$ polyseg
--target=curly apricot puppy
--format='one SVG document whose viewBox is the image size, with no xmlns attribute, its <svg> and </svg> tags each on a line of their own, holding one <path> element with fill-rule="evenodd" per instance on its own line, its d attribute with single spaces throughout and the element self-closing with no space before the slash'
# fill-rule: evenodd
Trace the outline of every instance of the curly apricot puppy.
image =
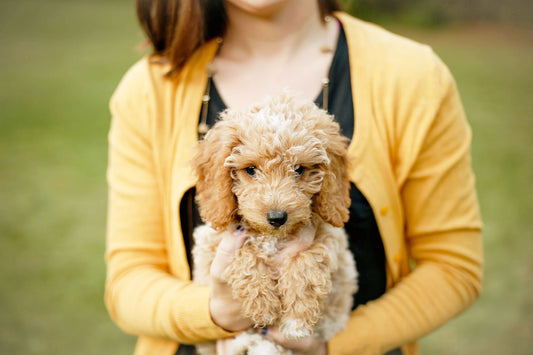
<svg viewBox="0 0 533 355">
<path fill-rule="evenodd" d="M 349 183 L 347 175 L 346 139 L 339 133 L 339 126 L 332 117 L 312 103 L 299 103 L 287 93 L 244 111 L 226 110 L 217 123 L 200 143 L 194 165 L 198 177 L 196 197 L 202 219 L 208 224 L 195 229 L 194 266 L 194 280 L 208 285 L 210 266 L 221 238 L 219 232 L 239 225 L 246 228 L 248 239 L 225 272 L 224 277 L 232 287 L 234 297 L 242 302 L 244 315 L 252 319 L 258 328 L 276 324 L 285 337 L 298 338 L 314 335 L 327 340 L 343 328 L 350 312 L 352 297 L 356 289 L 357 274 L 352 256 L 348 249 L 347 236 L 342 228 L 349 216 Z M 266 342 L 260 335 L 249 332 L 240 335 L 235 343 L 235 353 L 261 354 L 267 352 L 290 353 Z M 297 231 L 311 223 L 316 227 L 316 235 L 307 248 L 280 260 L 276 256 L 279 251 L 298 235 Z"/>
</svg>

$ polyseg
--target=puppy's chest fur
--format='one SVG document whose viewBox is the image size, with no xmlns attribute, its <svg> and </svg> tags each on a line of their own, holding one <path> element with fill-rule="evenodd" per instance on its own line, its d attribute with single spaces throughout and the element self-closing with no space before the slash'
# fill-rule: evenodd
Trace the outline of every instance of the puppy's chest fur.
<svg viewBox="0 0 533 355">
<path fill-rule="evenodd" d="M 287 245 L 288 241 L 287 239 L 281 239 L 274 237 L 271 235 L 262 235 L 261 234 L 257 235 L 249 236 L 245 243 L 245 244 L 249 243 L 253 244 L 263 253 L 270 258 L 277 254 L 281 250 Z"/>
</svg>

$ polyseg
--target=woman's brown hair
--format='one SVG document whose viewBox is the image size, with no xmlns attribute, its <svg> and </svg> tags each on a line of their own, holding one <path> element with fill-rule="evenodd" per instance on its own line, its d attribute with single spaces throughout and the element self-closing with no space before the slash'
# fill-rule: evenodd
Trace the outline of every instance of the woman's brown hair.
<svg viewBox="0 0 533 355">
<path fill-rule="evenodd" d="M 207 41 L 224 34 L 227 24 L 227 16 L 223 0 L 136 0 L 137 17 L 143 30 L 146 34 L 153 49 L 153 55 L 165 57 L 171 64 L 170 76 L 176 74 L 184 65 L 188 59 L 197 48 Z M 323 17 L 341 9 L 337 0 L 318 0 L 320 12 Z"/>
</svg>

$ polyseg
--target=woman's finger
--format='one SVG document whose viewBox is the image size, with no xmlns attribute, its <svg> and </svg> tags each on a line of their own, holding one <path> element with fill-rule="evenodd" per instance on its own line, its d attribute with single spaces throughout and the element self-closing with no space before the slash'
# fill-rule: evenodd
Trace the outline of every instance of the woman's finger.
<svg viewBox="0 0 533 355">
<path fill-rule="evenodd" d="M 231 344 L 234 339 L 235 338 L 227 338 L 223 339 L 218 339 L 216 342 L 216 354 L 219 355 L 227 355 L 231 354 Z"/>
<path fill-rule="evenodd" d="M 236 251 L 245 243 L 246 237 L 245 230 L 242 228 L 237 228 L 233 233 L 229 232 L 225 234 L 218 246 L 217 251 L 212 263 L 211 268 L 211 277 L 221 280 L 224 271 L 231 262 Z"/>
</svg>

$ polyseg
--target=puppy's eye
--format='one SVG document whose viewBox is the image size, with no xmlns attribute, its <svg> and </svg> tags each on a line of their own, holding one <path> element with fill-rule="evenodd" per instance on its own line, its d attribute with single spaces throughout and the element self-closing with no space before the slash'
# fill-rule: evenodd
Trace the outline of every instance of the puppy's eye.
<svg viewBox="0 0 533 355">
<path fill-rule="evenodd" d="M 249 167 L 245 168 L 246 173 L 251 177 L 255 177 L 256 175 L 257 168 L 254 166 Z"/>
<path fill-rule="evenodd" d="M 296 172 L 297 176 L 302 176 L 305 171 L 305 167 L 304 167 L 300 165 L 296 165 L 294 168 L 295 174 Z"/>
</svg>

